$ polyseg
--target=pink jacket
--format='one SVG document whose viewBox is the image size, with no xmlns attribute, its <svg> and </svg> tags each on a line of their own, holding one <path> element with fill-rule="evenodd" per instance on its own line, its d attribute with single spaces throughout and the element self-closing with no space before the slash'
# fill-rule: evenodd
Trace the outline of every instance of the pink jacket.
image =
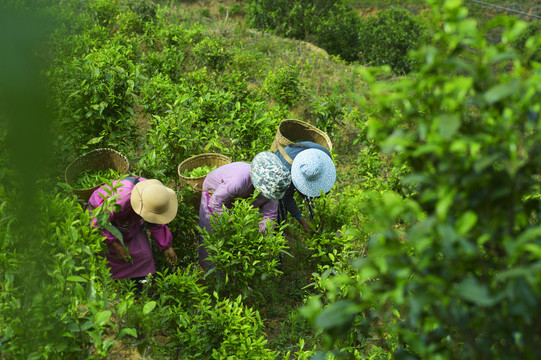
<svg viewBox="0 0 541 360">
<path fill-rule="evenodd" d="M 116 200 L 116 204 L 120 205 L 120 210 L 110 214 L 109 219 L 112 225 L 116 226 L 121 231 L 125 243 L 129 244 L 130 239 L 136 236 L 141 230 L 144 221 L 139 215 L 135 213 L 131 206 L 131 192 L 135 185 L 129 179 L 125 179 L 120 182 L 121 186 L 117 188 L 116 193 L 120 197 Z M 155 224 L 148 224 L 150 232 L 160 250 L 168 249 L 172 244 L 172 235 L 170 230 L 167 225 Z M 108 197 L 106 189 L 110 191 L 110 187 L 106 185 L 101 187 L 92 194 L 88 202 L 90 208 L 96 208 L 104 203 L 104 197 Z M 106 236 L 105 242 L 109 244 L 117 240 L 115 236 L 105 229 L 102 229 L 103 236 Z M 91 224 L 94 228 L 98 228 L 96 217 L 92 219 Z M 145 178 L 135 178 L 141 181 L 145 181 Z M 115 180 L 113 186 L 117 185 L 119 181 Z"/>
</svg>

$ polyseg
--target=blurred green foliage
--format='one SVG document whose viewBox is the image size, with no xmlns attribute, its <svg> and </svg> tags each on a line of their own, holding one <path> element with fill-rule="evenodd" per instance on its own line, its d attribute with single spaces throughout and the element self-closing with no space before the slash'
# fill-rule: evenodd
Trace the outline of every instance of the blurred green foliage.
<svg viewBox="0 0 541 360">
<path fill-rule="evenodd" d="M 539 310 L 539 245 L 539 201 L 529 196 L 537 189 L 539 167 L 539 103 L 539 74 L 511 47 L 488 43 L 485 36 L 489 28 L 478 28 L 475 21 L 466 17 L 464 9 L 455 1 L 432 1 L 434 46 L 425 47 L 415 55 L 422 65 L 415 76 L 402 78 L 393 83 L 378 81 L 373 70 L 363 73 L 373 91 L 372 95 L 380 111 L 370 118 L 368 134 L 377 141 L 382 151 L 397 154 L 398 158 L 410 166 L 411 173 L 401 180 L 406 184 L 417 184 L 416 193 L 407 199 L 395 192 L 375 193 L 370 201 L 359 204 L 371 219 L 364 227 L 371 233 L 366 258 L 356 260 L 335 276 L 322 276 L 319 285 L 326 289 L 326 301 L 316 297 L 307 304 L 304 312 L 325 335 L 325 349 L 346 352 L 351 342 L 343 343 L 350 333 L 363 329 L 383 339 L 395 358 L 470 358 L 521 359 L 538 357 L 539 325 L 531 320 Z M 500 18 L 488 26 L 504 26 L 503 39 L 511 43 L 522 33 L 525 24 L 512 18 Z"/>
</svg>

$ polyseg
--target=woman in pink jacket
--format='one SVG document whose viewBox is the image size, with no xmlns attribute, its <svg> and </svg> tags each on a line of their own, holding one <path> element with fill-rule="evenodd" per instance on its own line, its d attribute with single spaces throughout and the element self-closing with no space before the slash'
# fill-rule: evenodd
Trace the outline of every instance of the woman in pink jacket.
<svg viewBox="0 0 541 360">
<path fill-rule="evenodd" d="M 115 180 L 112 184 L 114 189 L 112 195 L 118 195 L 116 202 L 118 210 L 109 213 L 109 223 L 120 231 L 125 246 L 109 231 L 103 228 L 101 229 L 109 250 L 106 256 L 112 277 L 116 279 L 141 279 L 155 272 L 155 265 L 146 230 L 148 228 L 159 249 L 163 250 L 166 260 L 172 265 L 176 263 L 178 257 L 172 247 L 172 235 L 166 224 L 173 220 L 176 215 L 178 206 L 176 193 L 171 189 L 166 187 L 158 180 L 150 180 L 138 177 L 129 177 L 119 181 Z M 88 202 L 90 211 L 101 206 L 110 195 L 111 189 L 107 184 L 94 191 Z M 95 217 L 91 222 L 92 226 L 99 228 Z"/>
<path fill-rule="evenodd" d="M 208 174 L 204 181 L 199 213 L 199 226 L 212 232 L 210 218 L 214 214 L 220 214 L 224 208 L 231 208 L 234 201 L 239 198 L 246 198 L 251 197 L 256 187 L 261 193 L 252 205 L 259 210 L 262 218 L 259 224 L 259 231 L 264 233 L 268 222 L 277 220 L 278 201 L 289 187 L 291 182 L 291 177 L 289 172 L 280 162 L 277 156 L 270 152 L 263 152 L 256 155 L 251 163 L 241 162 L 235 162 L 219 167 Z M 207 260 L 208 252 L 204 246 L 202 237 L 200 235 L 198 255 L 200 265 L 205 269 L 209 269 L 213 264 Z"/>
</svg>

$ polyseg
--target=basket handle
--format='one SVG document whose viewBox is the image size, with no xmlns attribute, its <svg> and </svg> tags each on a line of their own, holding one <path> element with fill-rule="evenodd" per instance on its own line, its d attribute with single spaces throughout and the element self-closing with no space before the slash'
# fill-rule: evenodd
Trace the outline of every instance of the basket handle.
<svg viewBox="0 0 541 360">
<path fill-rule="evenodd" d="M 284 148 L 279 144 L 277 144 L 278 150 L 279 150 L 281 154 L 284 158 L 289 164 L 292 164 L 293 160 L 292 159 L 286 152 Z"/>
</svg>

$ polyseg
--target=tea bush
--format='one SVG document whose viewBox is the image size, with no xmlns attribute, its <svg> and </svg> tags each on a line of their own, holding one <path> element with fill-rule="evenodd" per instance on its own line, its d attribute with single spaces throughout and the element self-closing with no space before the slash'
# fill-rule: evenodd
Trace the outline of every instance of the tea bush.
<svg viewBox="0 0 541 360">
<path fill-rule="evenodd" d="M 358 181 L 360 189 L 373 190 L 377 190 L 381 191 L 390 190 L 402 193 L 406 195 L 412 194 L 415 190 L 416 184 L 404 184 L 402 180 L 411 170 L 407 163 L 403 162 L 396 158 L 389 158 L 380 152 L 374 142 L 372 142 L 361 148 L 357 162 L 358 170 L 357 175 L 359 175 Z"/>
<path fill-rule="evenodd" d="M 306 35 L 312 32 L 310 24 L 312 20 L 311 11 L 314 11 L 313 6 L 306 1 L 297 1 L 293 2 L 283 0 L 279 1 L 257 0 L 252 0 L 247 2 L 246 7 L 246 16 L 250 25 L 261 30 L 273 32 L 279 35 L 300 39 L 304 39 Z"/>
<path fill-rule="evenodd" d="M 127 59 L 132 49 L 121 45 L 108 44 L 111 46 L 96 49 L 81 59 L 76 58 L 56 73 L 59 89 L 59 96 L 57 101 L 59 105 L 59 116 L 62 120 L 61 129 L 65 134 L 67 143 L 77 148 L 94 138 L 105 137 L 110 144 L 118 144 L 126 139 L 134 139 L 135 131 L 132 116 L 134 112 L 136 87 L 138 83 L 139 66 Z"/>
<path fill-rule="evenodd" d="M 280 107 L 274 107 L 269 109 L 268 104 L 257 97 L 245 99 L 247 101 L 235 103 L 235 109 L 231 114 L 227 130 L 220 139 L 224 141 L 224 145 L 231 153 L 231 157 L 237 160 L 251 161 L 251 158 L 261 151 L 268 151 L 274 138 L 276 129 L 280 121 L 286 117 L 286 110 Z M 226 143 L 229 139 L 230 144 Z"/>
<path fill-rule="evenodd" d="M 336 55 L 349 62 L 358 61 L 364 40 L 361 36 L 360 32 L 363 22 L 359 15 L 348 3 L 342 1 L 334 4 L 327 13 L 318 16 L 313 35 L 311 37 L 316 45 L 324 49 L 331 55 Z"/>
<path fill-rule="evenodd" d="M 339 126 L 346 114 L 341 97 L 337 95 L 332 95 L 330 96 L 317 97 L 313 99 L 308 110 L 308 115 L 314 125 L 319 129 L 327 133 L 332 138 L 335 132 L 335 131 Z"/>
<path fill-rule="evenodd" d="M 144 32 L 144 23 L 141 17 L 137 14 L 128 8 L 129 9 L 124 9 L 121 13 L 117 15 L 115 24 L 115 28 L 118 33 L 127 34 L 134 32 L 140 33 Z"/>
<path fill-rule="evenodd" d="M 118 4 L 118 0 L 113 1 L 101 0 L 92 0 L 87 3 L 88 8 L 88 12 L 92 15 L 95 21 L 100 25 L 109 25 L 113 23 L 115 18 L 119 14 L 120 10 Z"/>
<path fill-rule="evenodd" d="M 294 105 L 301 96 L 302 93 L 300 77 L 298 70 L 295 66 L 280 67 L 276 72 L 269 72 L 262 86 L 262 88 L 266 95 L 280 104 L 288 106 Z"/>
<path fill-rule="evenodd" d="M 157 17 L 157 11 L 158 5 L 151 0 L 127 0 L 127 6 L 142 19 L 143 22 L 151 22 L 156 21 Z"/>
<path fill-rule="evenodd" d="M 321 2 L 315 2 L 307 0 L 284 1 L 250 0 L 246 6 L 246 16 L 250 25 L 261 30 L 268 31 L 287 37 L 313 42 L 333 55 L 339 55 L 350 62 L 358 59 L 359 43 L 360 39 L 358 35 L 361 20 L 351 7 L 351 2 L 346 0 L 336 0 Z"/>
<path fill-rule="evenodd" d="M 191 264 L 185 267 L 180 267 L 169 273 L 163 271 L 163 276 L 159 276 L 154 280 L 154 284 L 159 303 L 163 306 L 169 306 L 176 307 L 180 310 L 185 311 L 192 311 L 197 312 L 197 306 L 202 302 L 210 299 L 210 294 L 206 285 L 201 281 L 202 273 L 201 269 Z M 172 327 L 176 328 L 177 319 L 170 317 Z"/>
<path fill-rule="evenodd" d="M 375 66 L 388 65 L 395 74 L 406 74 L 417 69 L 418 61 L 408 55 L 408 51 L 417 49 L 421 46 L 426 44 L 428 40 L 425 27 L 420 20 L 405 9 L 392 8 L 378 11 L 377 15 L 368 18 L 364 20 L 360 29 L 359 34 L 361 41 L 359 60 L 363 64 Z"/>
<path fill-rule="evenodd" d="M 115 320 L 117 337 L 131 336 L 137 339 L 137 347 L 140 353 L 146 353 L 151 356 L 162 357 L 173 357 L 178 356 L 178 351 L 174 348 L 178 345 L 175 340 L 175 335 L 177 331 L 179 316 L 192 316 L 197 313 L 198 305 L 210 302 L 210 295 L 201 281 L 201 272 L 189 265 L 184 268 L 177 268 L 171 271 L 167 269 L 158 272 L 153 276 L 147 277 L 147 281 L 139 292 L 134 297 L 133 282 L 118 282 L 117 291 L 112 296 L 114 305 L 112 309 Z M 168 338 L 166 346 L 153 339 L 157 332 Z"/>
<path fill-rule="evenodd" d="M 186 66 L 186 59 L 189 59 L 191 55 L 189 50 L 190 44 L 201 41 L 203 37 L 201 25 L 195 24 L 187 28 L 181 24 L 172 23 L 168 22 L 165 14 L 158 14 L 157 25 L 146 29 L 143 39 L 146 49 L 141 55 L 141 61 L 144 67 L 144 73 L 149 77 L 153 77 L 159 75 L 167 75 L 175 83 L 181 79 Z"/>
<path fill-rule="evenodd" d="M 182 268 L 187 268 L 189 265 L 197 262 L 197 249 L 198 235 L 197 230 L 198 218 L 197 214 L 188 199 L 187 192 L 190 189 L 184 188 L 177 192 L 177 196 L 179 200 L 179 204 L 177 214 L 172 222 L 168 224 L 173 236 L 173 242 L 172 246 L 176 253 L 178 258 L 177 265 Z M 156 262 L 156 269 L 165 269 L 169 267 L 161 251 L 156 248 L 154 252 L 159 253 L 154 257 Z"/>
<path fill-rule="evenodd" d="M 140 94 L 141 105 L 146 113 L 161 116 L 165 115 L 170 105 L 174 104 L 182 87 L 171 80 L 171 79 L 167 74 L 159 73 L 151 77 L 141 85 Z"/>
<path fill-rule="evenodd" d="M 220 37 L 207 37 L 193 47 L 193 51 L 198 61 L 203 65 L 208 67 L 213 70 L 222 71 L 230 63 L 232 54 L 227 43 Z"/>
<path fill-rule="evenodd" d="M 170 350 L 170 355 L 185 358 L 199 358 L 220 359 L 224 358 L 241 359 L 255 358 L 274 359 L 274 353 L 266 347 L 266 342 L 264 338 L 263 323 L 258 312 L 244 305 L 240 296 L 235 299 L 220 299 L 216 292 L 212 297 L 201 280 L 201 271 L 189 265 L 184 269 L 178 269 L 170 274 L 166 272 L 157 276 L 154 281 L 156 309 L 163 312 L 159 317 L 156 313 L 156 321 L 161 319 L 166 321 L 159 326 L 155 326 L 154 329 L 161 329 L 162 333 L 171 335 L 168 346 Z"/>
<path fill-rule="evenodd" d="M 88 13 L 83 8 L 76 10 L 69 6 L 64 7 L 66 8 L 52 10 L 59 18 L 54 31 L 51 35 L 51 40 L 50 44 L 55 60 L 61 63 L 69 58 L 83 56 L 89 53 L 92 48 L 99 47 L 108 40 L 110 39 L 110 28 L 97 24 Z"/>
<path fill-rule="evenodd" d="M 271 229 L 277 224 L 268 223 L 267 231 L 259 233 L 259 224 L 262 219 L 258 209 L 252 207 L 253 198 L 236 200 L 231 209 L 225 211 L 219 215 L 211 217 L 212 229 L 212 234 L 204 229 L 203 234 L 204 243 L 209 255 L 209 260 L 215 265 L 207 274 L 207 279 L 212 282 L 215 289 L 220 293 L 249 295 L 249 289 L 256 290 L 253 285 L 257 283 L 258 279 L 264 280 L 272 276 L 278 275 L 279 254 L 283 253 L 287 248 L 281 231 Z"/>
<path fill-rule="evenodd" d="M 196 313 L 180 314 L 178 321 L 178 329 L 175 337 L 178 344 L 181 357 L 213 359 L 275 359 L 276 354 L 265 347 L 267 341 L 264 339 L 263 324 L 257 311 L 243 306 L 240 294 L 236 299 L 220 299 L 215 292 L 216 303 L 212 304 L 209 298 L 198 304 L 200 310 Z"/>
<path fill-rule="evenodd" d="M 140 160 L 139 166 L 143 173 L 153 178 L 158 174 L 171 179 L 178 179 L 178 166 L 188 155 L 193 143 L 194 139 L 187 136 L 190 130 L 190 124 L 189 119 L 176 117 L 169 115 L 162 117 L 156 115 L 148 121 L 150 127 L 147 132 L 145 146 L 147 150 Z"/>
</svg>

